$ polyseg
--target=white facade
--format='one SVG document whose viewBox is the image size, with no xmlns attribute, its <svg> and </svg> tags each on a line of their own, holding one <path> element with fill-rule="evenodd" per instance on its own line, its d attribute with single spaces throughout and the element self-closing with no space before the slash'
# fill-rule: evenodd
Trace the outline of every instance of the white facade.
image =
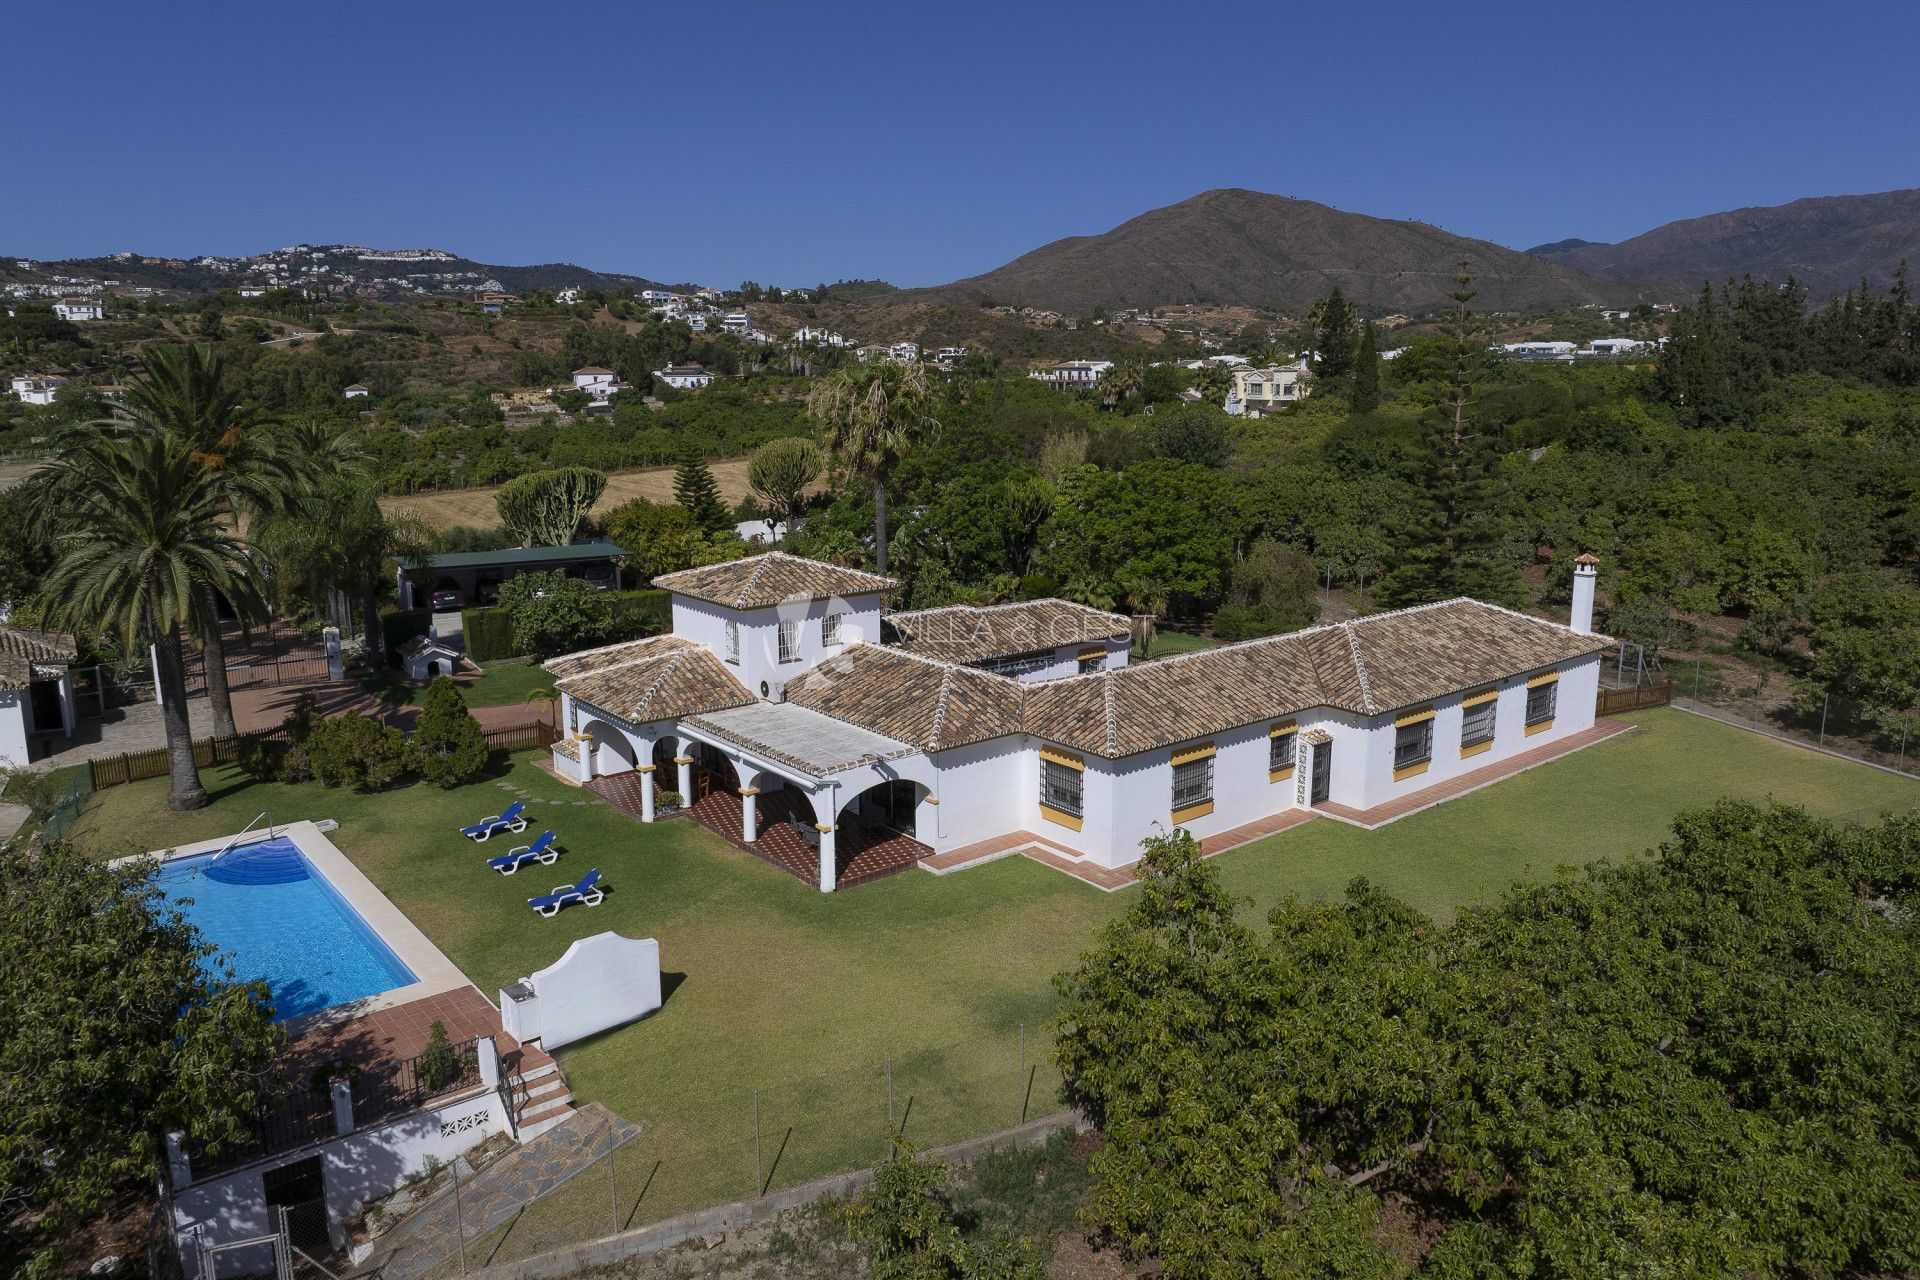
<svg viewBox="0 0 1920 1280">
<path fill-rule="evenodd" d="M 1097 386 L 1102 376 L 1114 366 L 1112 361 L 1084 360 L 1062 362 L 1046 368 L 1031 371 L 1029 377 L 1044 382 L 1057 388 L 1091 388 Z"/>
<path fill-rule="evenodd" d="M 103 304 L 97 300 L 87 299 L 63 299 L 54 304 L 53 311 L 59 318 L 72 322 L 96 321 L 102 319 L 104 314 Z"/>
<path fill-rule="evenodd" d="M 710 385 L 714 376 L 701 366 L 697 365 L 670 365 L 663 369 L 653 371 L 654 375 L 671 387 L 682 390 L 698 390 Z"/>
<path fill-rule="evenodd" d="M 1275 365 L 1258 368 L 1244 367 L 1235 368 L 1224 406 L 1225 413 L 1235 416 L 1264 413 L 1302 400 L 1308 396 L 1310 376 L 1304 360 L 1286 365 Z"/>
<path fill-rule="evenodd" d="M 844 349 L 848 344 L 848 340 L 838 332 L 804 325 L 795 330 L 790 340 L 795 345 L 818 345 Z"/>
<path fill-rule="evenodd" d="M 836 597 L 793 602 L 775 607 L 735 611 L 676 593 L 672 603 L 673 634 L 705 645 L 725 662 L 742 685 L 757 697 L 772 698 L 786 678 L 804 671 L 854 643 L 880 640 L 881 596 L 874 594 L 843 599 Z"/>
<path fill-rule="evenodd" d="M 66 385 L 66 380 L 58 377 L 28 376 L 11 378 L 10 387 L 19 400 L 25 403 L 40 405 L 50 405 L 54 403 L 59 393 Z"/>
</svg>

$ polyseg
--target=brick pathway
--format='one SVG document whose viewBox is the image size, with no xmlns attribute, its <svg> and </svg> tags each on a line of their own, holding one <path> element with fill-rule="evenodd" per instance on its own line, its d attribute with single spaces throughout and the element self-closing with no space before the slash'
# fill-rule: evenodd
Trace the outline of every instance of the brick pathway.
<svg viewBox="0 0 1920 1280">
<path fill-rule="evenodd" d="M 603 1163 L 608 1153 L 635 1137 L 641 1130 L 597 1104 L 588 1104 L 566 1121 L 469 1176 L 458 1162 L 455 1170 L 463 1175 L 456 1198 L 450 1183 L 437 1196 L 381 1236 L 372 1255 L 355 1270 L 358 1275 L 378 1275 L 383 1280 L 416 1280 L 460 1253 L 462 1238 L 470 1245 L 517 1214 L 524 1205 Z M 484 1260 L 469 1253 L 468 1265 L 482 1265 Z"/>
<path fill-rule="evenodd" d="M 1325 801 L 1315 807 L 1319 813 L 1369 829 L 1378 827 L 1572 753 L 1633 729 L 1633 723 L 1603 718 L 1588 729 L 1554 742 L 1364 810 Z"/>
</svg>

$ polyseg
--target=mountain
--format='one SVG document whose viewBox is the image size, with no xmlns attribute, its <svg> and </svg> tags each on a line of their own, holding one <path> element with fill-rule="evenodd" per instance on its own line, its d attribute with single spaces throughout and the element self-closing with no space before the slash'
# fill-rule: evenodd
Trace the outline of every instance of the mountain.
<svg viewBox="0 0 1920 1280">
<path fill-rule="evenodd" d="M 1696 289 L 1703 279 L 1717 282 L 1747 274 L 1779 282 L 1790 274 L 1807 287 L 1815 300 L 1853 285 L 1863 277 L 1883 288 L 1904 258 L 1920 266 L 1920 188 L 1872 194 L 1807 198 L 1776 206 L 1745 208 L 1672 222 L 1614 245 L 1565 241 L 1528 251 L 1558 265 L 1613 279 L 1661 279 Z"/>
<path fill-rule="evenodd" d="M 142 288 L 196 294 L 250 285 L 315 286 L 363 297 L 396 298 L 576 286 L 581 288 L 626 291 L 659 286 L 654 281 L 631 275 L 600 272 L 566 263 L 513 266 L 480 263 L 440 249 L 381 250 L 354 245 L 301 245 L 243 257 L 205 256 L 188 259 L 154 257 L 128 252 L 95 258 L 43 261 L 0 257 L 0 284 L 18 284 L 53 292 L 64 286 L 92 284 L 110 288 Z"/>
<path fill-rule="evenodd" d="M 1524 251 L 1530 255 L 1549 256 L 1574 249 L 1595 245 L 1600 243 L 1577 238 L 1570 238 L 1548 244 L 1539 245 Z"/>
<path fill-rule="evenodd" d="M 902 291 L 895 300 L 1028 306 L 1084 316 L 1098 307 L 1114 309 L 1188 303 L 1239 305 L 1298 314 L 1336 285 L 1359 306 L 1374 313 L 1423 310 L 1444 305 L 1461 257 L 1471 259 L 1482 310 L 1525 310 L 1638 301 L 1642 292 L 1634 286 L 1594 279 L 1557 263 L 1417 222 L 1388 220 L 1340 210 L 1315 202 L 1239 189 L 1219 189 L 1140 215 L 1101 235 L 1062 238 L 984 274 L 930 289 Z"/>
</svg>

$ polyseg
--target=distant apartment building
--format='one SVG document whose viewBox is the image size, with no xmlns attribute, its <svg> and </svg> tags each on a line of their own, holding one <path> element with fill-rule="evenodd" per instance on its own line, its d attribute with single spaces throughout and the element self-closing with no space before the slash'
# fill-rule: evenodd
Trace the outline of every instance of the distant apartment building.
<svg viewBox="0 0 1920 1280">
<path fill-rule="evenodd" d="M 650 306 L 663 306 L 673 301 L 676 295 L 669 291 L 652 289 L 637 291 L 635 296 L 638 300 Z"/>
<path fill-rule="evenodd" d="M 1092 388 L 1097 386 L 1102 376 L 1113 367 L 1113 362 L 1098 360 L 1075 360 L 1061 362 L 1043 368 L 1031 370 L 1028 377 L 1058 389 Z"/>
<path fill-rule="evenodd" d="M 722 316 L 721 325 L 723 331 L 735 334 L 745 334 L 751 327 L 749 314 L 744 311 L 727 312 Z"/>
<path fill-rule="evenodd" d="M 1261 416 L 1302 400 L 1309 394 L 1311 376 L 1304 359 L 1290 364 L 1259 367 L 1234 367 L 1224 407 L 1226 413 L 1233 416 Z"/>
</svg>

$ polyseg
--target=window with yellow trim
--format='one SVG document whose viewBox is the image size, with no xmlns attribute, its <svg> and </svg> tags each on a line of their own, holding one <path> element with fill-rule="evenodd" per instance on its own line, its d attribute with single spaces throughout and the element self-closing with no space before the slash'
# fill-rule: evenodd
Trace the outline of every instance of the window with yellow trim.
<svg viewBox="0 0 1920 1280">
<path fill-rule="evenodd" d="M 1040 805 L 1073 818 L 1083 817 L 1083 770 L 1050 755 L 1043 755 L 1041 760 Z"/>
<path fill-rule="evenodd" d="M 1172 772 L 1171 807 L 1176 814 L 1211 805 L 1213 797 L 1214 755 L 1209 753 L 1174 764 Z"/>
<path fill-rule="evenodd" d="M 1470 699 L 1463 704 L 1461 747 L 1463 751 L 1490 743 L 1494 738 L 1498 705 L 1497 698 L 1485 697 L 1478 700 Z"/>
<path fill-rule="evenodd" d="M 1396 730 L 1394 765 L 1396 776 L 1403 776 L 1405 772 L 1424 768 L 1431 758 L 1433 717 L 1429 715 L 1401 725 Z"/>
<path fill-rule="evenodd" d="M 1295 766 L 1298 735 L 1294 727 L 1283 730 L 1277 730 L 1270 736 L 1269 765 L 1270 775 L 1290 774 Z"/>
<path fill-rule="evenodd" d="M 1530 729 L 1549 723 L 1554 719 L 1557 711 L 1557 680 L 1530 685 L 1527 692 L 1525 724 Z"/>
</svg>

